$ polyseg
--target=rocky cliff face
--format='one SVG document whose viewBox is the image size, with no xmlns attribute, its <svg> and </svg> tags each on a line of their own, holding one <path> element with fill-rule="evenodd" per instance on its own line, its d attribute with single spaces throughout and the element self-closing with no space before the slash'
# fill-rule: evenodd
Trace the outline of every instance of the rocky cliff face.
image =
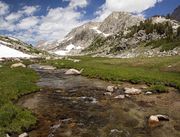
<svg viewBox="0 0 180 137">
<path fill-rule="evenodd" d="M 38 47 L 39 48 L 47 50 L 47 49 L 60 55 L 75 54 L 79 54 L 82 50 L 87 48 L 91 44 L 94 39 L 100 36 L 105 38 L 116 33 L 120 31 L 126 31 L 129 27 L 139 24 L 141 20 L 142 21 L 145 20 L 141 17 L 132 15 L 130 13 L 124 12 L 114 12 L 109 16 L 102 22 L 90 22 L 78 27 L 73 29 L 63 40 L 60 40 L 50 44 L 45 43 L 43 44 L 39 44 Z"/>
<path fill-rule="evenodd" d="M 143 17 L 133 15 L 127 12 L 114 12 L 109 16 L 100 24 L 99 29 L 101 31 L 108 34 L 114 34 L 120 31 L 120 30 L 124 31 L 128 29 L 130 27 L 134 25 L 137 25 L 139 22 L 144 20 Z"/>
<path fill-rule="evenodd" d="M 174 19 L 178 21 L 180 21 L 180 4 L 173 12 L 171 15 L 172 19 Z"/>
</svg>

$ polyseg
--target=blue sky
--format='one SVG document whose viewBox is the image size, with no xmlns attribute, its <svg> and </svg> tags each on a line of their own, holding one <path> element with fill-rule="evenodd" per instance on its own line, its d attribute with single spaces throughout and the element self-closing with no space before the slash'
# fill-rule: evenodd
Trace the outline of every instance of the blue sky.
<svg viewBox="0 0 180 137">
<path fill-rule="evenodd" d="M 155 15 L 165 15 L 172 12 L 180 4 L 180 0 L 0 0 L 0 34 L 5 35 L 13 36 L 18 38 L 24 41 L 35 44 L 38 40 L 46 40 L 50 41 L 62 39 L 71 29 L 89 21 L 101 21 L 108 16 L 111 12 L 116 11 L 123 11 L 132 12 L 137 14 L 142 15 L 147 18 Z"/>
</svg>

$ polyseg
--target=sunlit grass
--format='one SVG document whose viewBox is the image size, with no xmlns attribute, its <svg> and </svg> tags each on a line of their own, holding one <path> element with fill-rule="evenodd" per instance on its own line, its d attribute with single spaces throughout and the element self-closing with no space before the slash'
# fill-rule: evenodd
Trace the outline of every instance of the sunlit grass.
<svg viewBox="0 0 180 137">
<path fill-rule="evenodd" d="M 60 60 L 50 61 L 46 62 L 60 68 L 75 68 L 79 69 L 84 68 L 84 70 L 82 74 L 83 75 L 90 77 L 99 78 L 104 80 L 108 80 L 117 82 L 122 81 L 128 81 L 134 83 L 139 83 L 160 84 L 174 85 L 177 87 L 175 88 L 180 88 L 180 57 L 178 56 L 170 57 L 148 58 L 144 58 L 122 59 L 105 58 L 97 57 L 93 58 L 91 57 L 87 57 L 83 56 L 85 57 L 74 57 L 74 58 L 82 60 L 78 63 L 75 63 L 71 61 L 67 60 Z"/>
<path fill-rule="evenodd" d="M 22 132 L 23 129 L 27 129 L 28 128 L 32 125 L 36 123 L 36 118 L 32 115 L 30 111 L 26 110 L 23 109 L 15 105 L 13 102 L 21 96 L 37 90 L 38 90 L 38 88 L 35 84 L 35 83 L 38 78 L 38 77 L 35 72 L 29 69 L 25 68 L 16 68 L 12 69 L 6 64 L 0 64 L 4 66 L 0 68 L 0 136 L 5 136 L 5 133 L 18 133 Z"/>
</svg>

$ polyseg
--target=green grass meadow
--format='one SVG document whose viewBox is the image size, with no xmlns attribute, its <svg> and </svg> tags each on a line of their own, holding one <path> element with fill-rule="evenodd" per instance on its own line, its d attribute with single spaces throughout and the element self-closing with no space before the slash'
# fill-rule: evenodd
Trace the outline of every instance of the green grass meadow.
<svg viewBox="0 0 180 137">
<path fill-rule="evenodd" d="M 59 68 L 73 68 L 80 69 L 84 68 L 82 75 L 87 76 L 93 78 L 97 78 L 105 80 L 113 81 L 115 82 L 126 81 L 134 83 L 158 84 L 167 85 L 172 85 L 179 89 L 180 89 L 180 56 L 166 57 L 143 58 L 122 59 L 112 58 L 92 57 L 85 56 L 81 57 L 71 57 L 73 58 L 81 60 L 79 63 L 67 60 L 60 60 L 48 61 L 47 63 L 55 66 Z"/>
<path fill-rule="evenodd" d="M 39 89 L 35 84 L 36 80 L 37 82 L 38 77 L 35 72 L 29 69 L 25 68 L 16 68 L 12 69 L 6 64 L 2 64 L 1 63 L 2 67 L 0 67 L 0 137 L 4 137 L 6 133 L 19 133 L 23 132 L 22 130 L 28 129 L 30 126 L 35 124 L 36 123 L 36 119 L 32 114 L 30 111 L 24 109 L 17 106 L 16 106 L 14 102 L 20 97 L 23 95 L 30 93 Z"/>
</svg>

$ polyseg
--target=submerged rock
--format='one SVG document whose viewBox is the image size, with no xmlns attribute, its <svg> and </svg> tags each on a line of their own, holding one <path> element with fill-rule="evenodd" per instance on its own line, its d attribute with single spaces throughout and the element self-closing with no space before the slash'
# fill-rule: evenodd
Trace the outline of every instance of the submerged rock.
<svg viewBox="0 0 180 137">
<path fill-rule="evenodd" d="M 52 58 L 49 56 L 44 59 L 49 60 Z"/>
<path fill-rule="evenodd" d="M 12 68 L 22 67 L 25 68 L 27 66 L 22 63 L 14 63 L 16 64 L 12 64 L 11 67 Z"/>
<path fill-rule="evenodd" d="M 116 99 L 124 99 L 125 97 L 125 95 L 119 95 L 117 96 L 113 97 Z"/>
<path fill-rule="evenodd" d="M 80 75 L 82 73 L 83 69 L 79 70 L 81 71 L 74 69 L 70 69 L 66 71 L 65 74 L 68 75 Z"/>
<path fill-rule="evenodd" d="M 151 115 L 148 120 L 148 126 L 154 128 L 152 127 L 156 127 L 160 125 L 160 121 L 169 121 L 169 117 L 165 115 Z"/>
<path fill-rule="evenodd" d="M 152 95 L 153 93 L 149 91 L 144 94 L 146 95 Z"/>
<path fill-rule="evenodd" d="M 157 116 L 152 115 L 152 117 L 151 115 L 148 121 L 148 126 L 151 127 L 155 127 L 159 126 L 160 122 Z"/>
<path fill-rule="evenodd" d="M 109 137 L 130 137 L 131 136 L 129 132 L 124 130 L 112 129 L 110 132 Z"/>
<path fill-rule="evenodd" d="M 109 92 L 114 92 L 115 87 L 113 86 L 107 86 L 106 90 Z"/>
<path fill-rule="evenodd" d="M 142 91 L 140 89 L 132 88 L 134 87 L 130 88 L 125 88 L 125 94 L 136 95 L 140 94 Z"/>
<path fill-rule="evenodd" d="M 49 65 L 41 65 L 37 64 L 33 64 L 28 66 L 28 67 L 32 69 L 36 69 L 49 70 L 55 70 L 57 68 Z"/>
<path fill-rule="evenodd" d="M 44 66 L 40 66 L 40 69 L 51 70 L 55 70 L 57 68 L 55 67 L 46 65 Z"/>
<path fill-rule="evenodd" d="M 112 96 L 112 93 L 110 92 L 105 92 L 104 95 Z"/>
</svg>

